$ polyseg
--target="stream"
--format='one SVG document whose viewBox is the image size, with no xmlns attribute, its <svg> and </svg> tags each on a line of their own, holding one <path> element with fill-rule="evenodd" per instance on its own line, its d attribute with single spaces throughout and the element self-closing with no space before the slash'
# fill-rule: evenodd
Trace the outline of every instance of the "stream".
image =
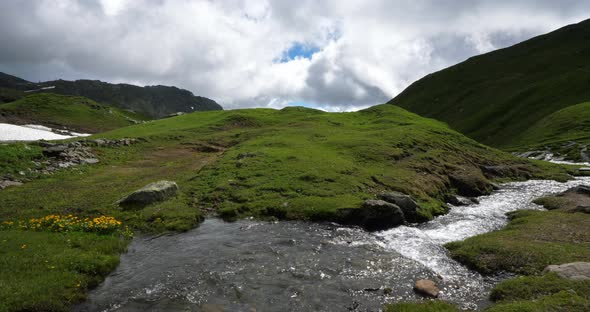
<svg viewBox="0 0 590 312">
<path fill-rule="evenodd" d="M 425 278 L 436 280 L 441 289 L 440 298 L 456 304 L 463 308 L 480 309 L 490 304 L 487 298 L 491 288 L 506 276 L 484 277 L 449 258 L 443 244 L 502 228 L 508 222 L 505 213 L 520 209 L 542 209 L 530 202 L 540 196 L 563 191 L 578 184 L 590 184 L 590 176 L 563 183 L 537 180 L 504 184 L 501 189 L 488 196 L 479 197 L 480 204 L 452 208 L 450 212 L 429 222 L 413 226 L 403 226 L 371 234 L 360 229 L 343 227 L 337 225 L 300 222 L 263 222 L 248 220 L 226 223 L 217 219 L 208 219 L 197 228 L 186 233 L 151 237 L 139 237 L 133 240 L 117 269 L 98 287 L 90 292 L 87 301 L 75 307 L 76 311 L 379 311 L 384 303 L 421 299 L 412 290 L 415 280 Z"/>
</svg>

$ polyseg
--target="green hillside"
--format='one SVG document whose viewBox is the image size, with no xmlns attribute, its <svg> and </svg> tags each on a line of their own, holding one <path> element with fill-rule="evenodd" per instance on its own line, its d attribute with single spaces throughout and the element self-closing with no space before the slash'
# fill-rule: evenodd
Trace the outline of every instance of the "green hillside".
<svg viewBox="0 0 590 312">
<path fill-rule="evenodd" d="M 551 114 L 540 120 L 519 135 L 514 138 L 512 145 L 512 149 L 519 150 L 548 150 L 552 152 L 563 156 L 567 155 L 567 158 L 576 161 L 588 161 L 588 157 L 582 154 L 588 154 L 587 149 L 590 144 L 590 102 L 586 102 L 568 107 Z"/>
<path fill-rule="evenodd" d="M 471 191 L 485 193 L 491 190 L 491 180 L 522 179 L 533 177 L 568 178 L 562 168 L 554 165 L 520 159 L 480 144 L 450 129 L 444 123 L 423 118 L 392 105 L 381 105 L 353 113 L 329 113 L 303 108 L 233 110 L 196 113 L 127 127 L 94 136 L 108 138 L 141 138 L 147 141 L 132 147 L 100 148 L 101 163 L 85 175 L 64 176 L 58 179 L 42 179 L 0 193 L 0 218 L 19 215 L 30 216 L 45 213 L 60 213 L 67 207 L 96 212 L 122 214 L 113 202 L 123 195 L 153 180 L 166 179 L 177 181 L 185 194 L 188 205 L 197 211 L 201 208 L 213 209 L 228 219 L 249 216 L 265 217 L 272 216 L 284 219 L 328 220 L 337 218 L 339 208 L 359 208 L 363 201 L 385 191 L 399 191 L 415 197 L 421 206 L 418 219 L 425 220 L 446 212 L 445 200 L 451 194 Z M 481 166 L 505 166 L 502 174 L 485 177 Z M 32 194 L 46 193 L 43 204 Z M 21 207 L 43 207 L 39 210 L 22 210 Z M 7 149 L 12 145 L 3 145 L 0 149 Z"/>
<path fill-rule="evenodd" d="M 280 110 L 264 109 L 201 112 L 125 127 L 88 138 L 141 138 L 140 142 L 127 146 L 94 146 L 101 163 L 67 169 L 31 180 L 23 185 L 0 190 L 0 234 L 6 239 L 1 243 L 0 264 L 11 269 L 0 271 L 0 310 L 66 311 L 71 304 L 82 299 L 86 290 L 96 285 L 117 266 L 119 252 L 124 251 L 129 232 L 125 227 L 146 232 L 185 231 L 195 226 L 208 214 L 218 214 L 227 221 L 250 216 L 263 219 L 292 219 L 322 221 L 340 221 L 342 211 L 358 210 L 366 199 L 373 199 L 384 191 L 399 191 L 413 196 L 420 206 L 414 221 L 424 221 L 447 211 L 445 200 L 449 195 L 468 191 L 489 192 L 492 187 L 491 182 L 530 178 L 568 179 L 567 170 L 557 165 L 520 159 L 478 143 L 434 120 L 424 118 L 392 105 L 380 105 L 362 111 L 351 113 L 329 113 L 301 107 L 291 107 Z M 175 198 L 137 210 L 123 210 L 115 204 L 118 199 L 149 183 L 163 179 L 177 182 L 180 192 Z M 41 155 L 41 147 L 21 144 L 0 144 L 0 163 L 10 163 L 18 159 L 27 159 L 4 169 L 22 168 Z M 73 231 L 45 230 L 46 224 L 59 224 Z M 495 175 L 485 177 L 481 166 L 494 166 Z"/>
<path fill-rule="evenodd" d="M 529 146 L 539 144 L 543 145 L 570 141 L 590 141 L 590 102 L 586 102 L 568 107 L 551 114 L 537 122 L 530 127 L 514 139 L 514 145 Z"/>
<path fill-rule="evenodd" d="M 510 147 L 517 143 L 513 139 L 545 117 L 563 108 L 590 100 L 590 19 L 577 24 L 570 25 L 545 35 L 539 36 L 516 45 L 471 58 L 466 61 L 427 76 L 415 82 L 389 102 L 424 116 L 430 117 L 446 122 L 453 128 L 483 143 L 498 147 Z"/>
<path fill-rule="evenodd" d="M 46 93 L 39 93 L 30 95 L 10 103 L 0 104 L 0 122 L 16 124 L 39 124 L 59 129 L 65 129 L 87 133 L 95 133 L 102 132 L 131 125 L 148 119 L 145 116 L 113 107 L 102 105 L 86 98 L 74 96 L 69 96 Z"/>
</svg>

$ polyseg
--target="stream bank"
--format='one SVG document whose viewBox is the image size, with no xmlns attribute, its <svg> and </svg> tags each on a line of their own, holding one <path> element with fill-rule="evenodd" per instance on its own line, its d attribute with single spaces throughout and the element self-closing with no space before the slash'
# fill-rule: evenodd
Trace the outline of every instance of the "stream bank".
<svg viewBox="0 0 590 312">
<path fill-rule="evenodd" d="M 479 309 L 489 305 L 488 296 L 490 289 L 504 276 L 486 277 L 466 268 L 450 258 L 443 244 L 501 228 L 508 222 L 505 213 L 520 209 L 543 209 L 531 200 L 544 195 L 563 191 L 570 187 L 590 182 L 590 178 L 579 178 L 566 183 L 536 180 L 506 184 L 492 195 L 479 198 L 480 203 L 462 207 L 452 207 L 450 213 L 420 225 L 400 227 L 371 234 L 360 229 L 343 227 L 333 224 L 319 224 L 300 222 L 279 222 L 273 223 L 245 220 L 229 223 L 209 218 L 198 228 L 183 234 L 136 238 L 131 244 L 127 253 L 121 256 L 121 264 L 99 287 L 90 292 L 88 300 L 76 307 L 75 311 L 128 311 L 189 310 L 217 311 L 224 309 L 234 311 L 300 311 L 304 310 L 325 311 L 377 311 L 386 303 L 421 299 L 412 290 L 415 280 L 425 278 L 438 281 L 441 289 L 441 298 L 464 308 Z"/>
</svg>

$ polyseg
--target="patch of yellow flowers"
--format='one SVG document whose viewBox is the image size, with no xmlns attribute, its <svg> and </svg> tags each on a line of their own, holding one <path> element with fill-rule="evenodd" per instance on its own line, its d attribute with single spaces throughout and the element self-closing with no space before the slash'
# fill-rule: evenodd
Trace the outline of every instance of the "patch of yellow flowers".
<svg viewBox="0 0 590 312">
<path fill-rule="evenodd" d="M 71 232 L 75 231 L 92 232 L 107 234 L 113 233 L 119 231 L 125 236 L 132 236 L 132 232 L 127 227 L 123 227 L 121 222 L 110 216 L 102 216 L 91 218 L 81 218 L 71 214 L 67 215 L 58 215 L 52 214 L 39 218 L 32 218 L 24 222 L 20 221 L 16 223 L 12 221 L 5 221 L 1 223 L 2 227 L 12 228 L 17 227 L 24 230 L 33 230 L 38 231 L 47 230 L 55 232 Z"/>
</svg>

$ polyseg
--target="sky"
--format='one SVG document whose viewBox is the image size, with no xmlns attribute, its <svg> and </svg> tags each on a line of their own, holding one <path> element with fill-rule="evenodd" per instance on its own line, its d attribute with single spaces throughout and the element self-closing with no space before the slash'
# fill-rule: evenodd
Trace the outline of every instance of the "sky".
<svg viewBox="0 0 590 312">
<path fill-rule="evenodd" d="M 297 0 L 226 0 L 2 0 L 0 4 L 0 71 L 32 81 L 90 79 L 141 85 L 174 85 L 215 100 L 227 109 L 258 107 L 279 108 L 290 105 L 301 105 L 331 111 L 351 111 L 388 101 L 417 79 L 476 55 L 509 46 L 532 37 L 590 17 L 590 0 L 513 0 L 509 1 L 497 0 Z"/>
</svg>

